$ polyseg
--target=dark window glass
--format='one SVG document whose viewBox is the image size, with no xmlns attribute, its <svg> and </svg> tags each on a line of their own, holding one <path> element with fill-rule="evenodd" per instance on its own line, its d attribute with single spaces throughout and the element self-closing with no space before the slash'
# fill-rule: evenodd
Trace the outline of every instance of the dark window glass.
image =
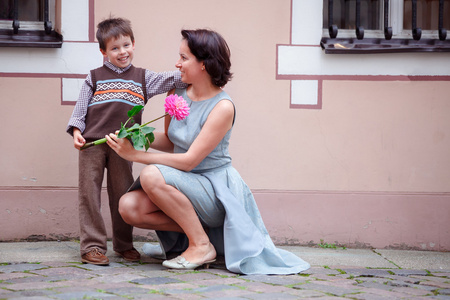
<svg viewBox="0 0 450 300">
<path fill-rule="evenodd" d="M 438 30 L 439 20 L 439 0 L 417 0 L 417 16 L 416 25 L 423 30 Z M 403 29 L 412 29 L 412 0 L 404 0 L 404 12 Z M 443 28 L 450 29 L 450 0 L 444 0 L 443 21 Z"/>
<path fill-rule="evenodd" d="M 18 1 L 18 21 L 44 21 L 44 0 L 15 0 Z M 0 20 L 14 20 L 14 0 L 0 0 Z"/>
<path fill-rule="evenodd" d="M 333 0 L 333 25 L 337 25 L 339 29 L 355 29 L 356 19 L 356 0 Z M 380 6 L 381 0 L 361 0 L 360 19 L 360 26 L 364 27 L 364 29 L 375 30 L 381 30 Z M 329 0 L 323 0 L 324 17 L 323 20 L 323 28 L 328 28 L 328 16 Z"/>
</svg>

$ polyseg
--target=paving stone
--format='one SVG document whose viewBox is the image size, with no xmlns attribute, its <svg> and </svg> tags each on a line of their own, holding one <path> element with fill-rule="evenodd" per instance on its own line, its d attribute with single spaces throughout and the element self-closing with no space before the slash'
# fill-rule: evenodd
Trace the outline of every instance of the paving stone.
<svg viewBox="0 0 450 300">
<path fill-rule="evenodd" d="M 240 297 L 232 296 L 226 296 L 222 297 L 220 296 L 218 297 L 214 297 L 215 299 L 226 300 L 245 300 L 249 298 Z"/>
<path fill-rule="evenodd" d="M 439 289 L 439 294 L 444 295 L 450 295 L 450 289 L 441 289 L 440 291 Z"/>
<path fill-rule="evenodd" d="M 399 292 L 401 293 L 408 294 L 416 296 L 431 296 L 434 294 L 430 291 L 426 291 L 421 289 L 410 287 L 401 287 L 393 289 L 395 292 Z"/>
<path fill-rule="evenodd" d="M 17 300 L 48 300 L 53 299 L 55 298 L 51 298 L 46 296 L 25 296 L 23 297 L 15 297 L 12 299 Z"/>
<path fill-rule="evenodd" d="M 294 288 L 286 292 L 297 297 L 298 298 L 304 298 L 309 299 L 322 297 L 326 295 L 326 294 L 323 293 L 318 291 L 310 290 L 302 290 Z"/>
<path fill-rule="evenodd" d="M 191 290 L 194 292 L 199 293 L 218 292 L 225 290 L 234 289 L 239 289 L 239 287 L 227 285 L 215 285 L 213 286 L 201 287 Z"/>
<path fill-rule="evenodd" d="M 19 278 L 11 280 L 6 280 L 5 282 L 12 284 L 31 283 L 48 282 L 47 283 L 57 282 L 68 281 L 88 279 L 93 277 L 91 275 L 83 274 L 63 274 L 65 275 L 43 276 L 38 276 L 38 275 Z"/>
<path fill-rule="evenodd" d="M 352 295 L 352 299 L 363 300 L 390 300 L 399 299 L 393 296 L 383 296 L 370 293 L 360 293 L 362 294 L 358 294 Z"/>
<path fill-rule="evenodd" d="M 21 298 L 28 298 L 26 299 L 33 297 L 46 297 L 51 295 L 55 292 L 53 292 L 49 290 L 31 290 L 29 291 L 23 291 L 12 293 L 11 292 L 9 296 L 6 294 L 4 295 L 0 293 L 0 299 L 8 299 L 13 298 L 15 299 L 20 297 Z M 7 296 L 4 298 L 2 297 Z"/>
<path fill-rule="evenodd" d="M 382 278 L 384 278 L 392 280 L 396 280 L 403 281 L 410 284 L 419 284 L 421 280 L 416 278 L 407 276 L 399 275 L 391 275 L 387 276 Z"/>
<path fill-rule="evenodd" d="M 429 273 L 424 270 L 417 270 L 399 269 L 392 269 L 388 271 L 390 271 L 397 275 L 404 276 L 416 275 L 420 275 L 427 276 L 428 274 Z"/>
<path fill-rule="evenodd" d="M 249 280 L 254 281 L 280 285 L 292 285 L 304 282 L 303 278 L 301 276 L 295 275 L 284 276 L 266 275 L 245 275 L 241 277 L 241 278 L 245 280 Z"/>
<path fill-rule="evenodd" d="M 121 268 L 125 265 L 118 263 L 114 262 L 110 262 L 110 264 L 106 266 L 101 265 L 97 265 L 89 264 L 87 263 L 85 264 L 75 265 L 81 269 L 94 270 L 98 270 L 116 268 Z"/>
<path fill-rule="evenodd" d="M 170 270 L 162 266 L 161 263 L 157 263 L 159 264 L 124 264 L 126 267 L 135 270 L 145 272 L 163 271 L 166 273 L 170 273 Z"/>
<path fill-rule="evenodd" d="M 215 274 L 220 276 L 233 277 L 237 277 L 241 276 L 241 275 L 233 273 L 225 269 L 217 269 L 215 268 L 211 269 L 211 268 L 207 270 L 204 272 L 212 273 L 210 274 Z"/>
<path fill-rule="evenodd" d="M 356 281 L 352 279 L 341 279 L 337 280 L 319 281 L 314 281 L 313 283 L 328 285 L 338 287 L 350 289 L 358 289 L 357 285 L 357 281 Z"/>
<path fill-rule="evenodd" d="M 149 300 L 147 299 L 156 300 L 173 300 L 180 299 L 180 298 L 168 296 L 169 295 L 151 294 L 146 294 L 142 295 L 133 295 L 133 300 Z M 190 300 L 190 298 L 186 298 L 182 300 Z M 124 300 L 124 298 L 121 298 L 121 300 Z"/>
<path fill-rule="evenodd" d="M 226 290 L 222 290 L 219 292 L 214 291 L 204 292 L 197 295 L 207 298 L 215 299 L 232 298 L 251 299 L 252 295 L 254 295 L 257 293 L 249 291 L 240 289 L 228 289 Z"/>
<path fill-rule="evenodd" d="M 118 296 L 110 294 L 104 293 L 103 293 L 96 291 L 80 291 L 78 292 L 55 294 L 51 296 L 60 299 L 108 299 L 115 298 Z"/>
<path fill-rule="evenodd" d="M 296 296 L 284 293 L 266 293 L 262 294 L 258 294 L 246 296 L 246 298 L 251 299 L 255 299 L 262 300 L 267 299 L 267 300 L 286 299 L 297 299 L 297 297 Z"/>
<path fill-rule="evenodd" d="M 14 284 L 8 285 L 8 289 L 11 290 L 17 291 L 28 290 L 38 290 L 56 288 L 54 287 L 68 286 L 70 283 L 66 281 L 62 282 L 49 282 L 51 283 L 45 282 L 31 282 Z"/>
<path fill-rule="evenodd" d="M 50 268 L 67 267 L 76 267 L 84 264 L 80 262 L 71 262 L 53 261 L 47 261 L 44 263 L 46 267 Z"/>
<path fill-rule="evenodd" d="M 293 287 L 296 288 L 306 290 L 313 290 L 323 292 L 323 293 L 335 295 L 340 297 L 349 294 L 353 294 L 359 291 L 351 289 L 350 289 L 332 286 L 314 283 L 305 283 L 307 284 L 298 285 Z"/>
<path fill-rule="evenodd" d="M 211 279 L 216 279 L 221 278 L 213 274 L 207 273 L 189 273 L 185 274 L 181 274 L 171 277 L 180 281 L 197 281 Z"/>
<path fill-rule="evenodd" d="M 409 283 L 405 281 L 397 280 L 389 280 L 388 282 L 387 280 L 387 285 L 394 287 L 405 287 L 418 286 L 415 284 Z"/>
<path fill-rule="evenodd" d="M 434 287 L 440 289 L 450 289 L 450 283 L 439 282 L 433 281 L 421 281 L 420 284 L 421 285 L 429 286 Z"/>
<path fill-rule="evenodd" d="M 382 285 L 386 285 L 387 287 L 387 282 L 393 280 L 388 278 L 366 277 L 357 277 L 359 278 L 355 278 L 355 282 L 359 283 L 357 284 L 358 286 L 362 284 L 363 283 L 376 283 Z"/>
<path fill-rule="evenodd" d="M 93 272 L 75 267 L 59 267 L 57 268 L 49 268 L 38 270 L 33 271 L 33 274 L 35 274 L 43 276 L 58 276 L 62 275 L 62 276 L 70 274 L 71 275 L 89 276 L 93 277 L 97 276 Z"/>
<path fill-rule="evenodd" d="M 237 278 L 216 278 L 214 279 L 202 280 L 190 282 L 193 284 L 200 286 L 208 286 L 225 284 L 228 285 L 239 285 L 244 282 L 246 282 L 244 280 Z"/>
<path fill-rule="evenodd" d="M 86 273 L 99 275 L 103 276 L 106 276 L 118 274 L 129 273 L 133 272 L 134 270 L 128 267 L 124 266 L 123 267 L 111 268 L 106 268 L 92 269 L 85 270 L 87 269 L 81 269 L 84 270 Z"/>
<path fill-rule="evenodd" d="M 444 277 L 450 278 L 450 272 L 444 272 L 441 270 L 442 271 L 434 270 L 429 270 L 431 274 L 431 275 L 435 276 Z"/>
<path fill-rule="evenodd" d="M 237 284 L 238 287 L 242 287 L 248 290 L 253 292 L 268 293 L 289 292 L 295 289 L 279 285 L 273 285 L 260 282 L 243 282 L 239 284 Z"/>
<path fill-rule="evenodd" d="M 350 268 L 346 268 L 341 270 L 347 273 L 345 274 L 356 276 L 380 276 L 378 277 L 387 276 L 391 274 L 385 269 L 370 269 L 360 268 L 356 269 Z"/>
<path fill-rule="evenodd" d="M 36 264 L 20 263 L 21 264 L 16 264 L 0 265 L 0 272 L 3 273 L 21 272 L 39 270 L 39 269 L 48 268 L 48 266 L 40 264 Z"/>
<path fill-rule="evenodd" d="M 131 282 L 133 283 L 145 285 L 154 285 L 172 283 L 180 282 L 182 281 L 173 278 L 161 277 L 152 277 L 148 278 L 145 278 L 133 280 Z"/>
<path fill-rule="evenodd" d="M 103 275 L 93 279 L 94 280 L 98 282 L 113 283 L 128 282 L 132 282 L 137 280 L 141 280 L 146 278 L 148 277 L 141 276 L 136 274 L 128 273 L 124 273 L 122 274 L 106 275 L 108 276 Z"/>
<path fill-rule="evenodd" d="M 29 273 L 8 273 L 4 274 L 0 274 L 0 281 L 7 283 L 11 283 L 19 279 L 27 278 L 32 277 L 39 277 L 41 276 Z"/>
<path fill-rule="evenodd" d="M 316 274 L 312 274 L 307 278 L 310 280 L 333 280 L 335 276 L 332 276 L 324 273 L 322 274 L 318 273 Z M 348 276 L 350 275 L 346 274 L 346 278 L 350 277 Z"/>
<path fill-rule="evenodd" d="M 436 295 L 438 296 L 434 296 L 426 299 L 430 299 L 443 300 L 449 300 L 450 298 L 449 296 L 443 295 Z"/>
<path fill-rule="evenodd" d="M 193 294 L 181 294 L 177 295 L 167 295 L 170 296 L 171 298 L 172 299 L 189 300 L 197 300 L 204 299 L 206 298 L 201 295 Z M 164 298 L 162 299 L 166 300 L 168 299 Z M 165 295 L 166 298 L 168 296 L 166 295 Z"/>
<path fill-rule="evenodd" d="M 179 283 L 171 283 L 167 284 L 151 285 L 142 285 L 138 287 L 145 288 L 151 290 L 158 291 L 164 293 L 169 290 L 192 290 L 198 288 L 199 286 L 192 283 L 188 283 L 183 282 Z"/>
<path fill-rule="evenodd" d="M 432 281 L 445 283 L 449 283 L 450 281 L 449 279 L 445 277 L 433 276 L 419 276 L 413 275 L 412 278 L 416 278 L 422 281 Z"/>
<path fill-rule="evenodd" d="M 437 288 L 433 286 L 424 285 L 418 284 L 414 285 L 414 287 L 415 287 L 422 290 L 430 292 L 433 292 L 437 290 Z"/>
<path fill-rule="evenodd" d="M 338 271 L 330 268 L 318 267 L 311 267 L 311 268 L 301 273 L 304 274 L 313 275 L 317 274 L 336 275 L 342 274 Z"/>
<path fill-rule="evenodd" d="M 386 290 L 379 288 L 375 288 L 365 288 L 361 290 L 361 292 L 368 293 L 380 296 L 385 297 L 389 299 L 399 299 L 403 298 L 408 299 L 408 296 L 410 299 L 410 295 L 403 293 L 399 293 L 394 291 Z"/>
<path fill-rule="evenodd" d="M 137 287 L 131 287 L 127 287 L 107 288 L 103 288 L 103 290 L 109 293 L 118 295 L 123 297 L 127 297 L 135 295 L 140 295 L 151 294 L 152 290 L 136 286 Z"/>
</svg>

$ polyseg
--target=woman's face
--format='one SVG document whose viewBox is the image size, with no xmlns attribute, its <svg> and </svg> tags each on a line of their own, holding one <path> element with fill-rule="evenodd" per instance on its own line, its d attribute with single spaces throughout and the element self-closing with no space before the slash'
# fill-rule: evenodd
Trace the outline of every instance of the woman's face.
<svg viewBox="0 0 450 300">
<path fill-rule="evenodd" d="M 192 54 L 189 48 L 186 40 L 182 40 L 180 47 L 180 51 L 179 53 L 180 57 L 175 66 L 180 70 L 181 74 L 181 80 L 185 83 L 191 84 L 200 78 L 200 75 L 202 75 L 202 72 L 205 72 L 203 62 L 198 61 L 196 57 Z"/>
</svg>

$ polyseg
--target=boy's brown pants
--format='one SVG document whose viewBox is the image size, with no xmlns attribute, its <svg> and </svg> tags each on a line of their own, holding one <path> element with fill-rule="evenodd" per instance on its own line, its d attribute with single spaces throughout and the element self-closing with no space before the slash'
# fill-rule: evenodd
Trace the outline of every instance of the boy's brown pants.
<svg viewBox="0 0 450 300">
<path fill-rule="evenodd" d="M 80 251 L 82 256 L 97 247 L 104 254 L 106 254 L 107 248 L 107 233 L 101 212 L 101 192 L 105 167 L 107 170 L 107 188 L 112 224 L 112 234 L 113 250 L 119 252 L 132 249 L 132 235 L 133 227 L 125 223 L 119 213 L 118 209 L 120 197 L 126 192 L 133 182 L 132 167 L 132 163 L 125 160 L 119 156 L 106 144 L 102 144 L 80 151 L 79 154 L 79 210 L 80 232 Z"/>
</svg>

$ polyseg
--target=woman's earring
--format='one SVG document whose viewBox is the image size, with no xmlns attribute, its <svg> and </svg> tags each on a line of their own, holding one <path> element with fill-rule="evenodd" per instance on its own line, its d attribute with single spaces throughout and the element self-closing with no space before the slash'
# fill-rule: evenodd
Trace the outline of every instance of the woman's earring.
<svg viewBox="0 0 450 300">
<path fill-rule="evenodd" d="M 202 67 L 202 71 L 206 70 L 205 69 L 205 67 Z"/>
</svg>

